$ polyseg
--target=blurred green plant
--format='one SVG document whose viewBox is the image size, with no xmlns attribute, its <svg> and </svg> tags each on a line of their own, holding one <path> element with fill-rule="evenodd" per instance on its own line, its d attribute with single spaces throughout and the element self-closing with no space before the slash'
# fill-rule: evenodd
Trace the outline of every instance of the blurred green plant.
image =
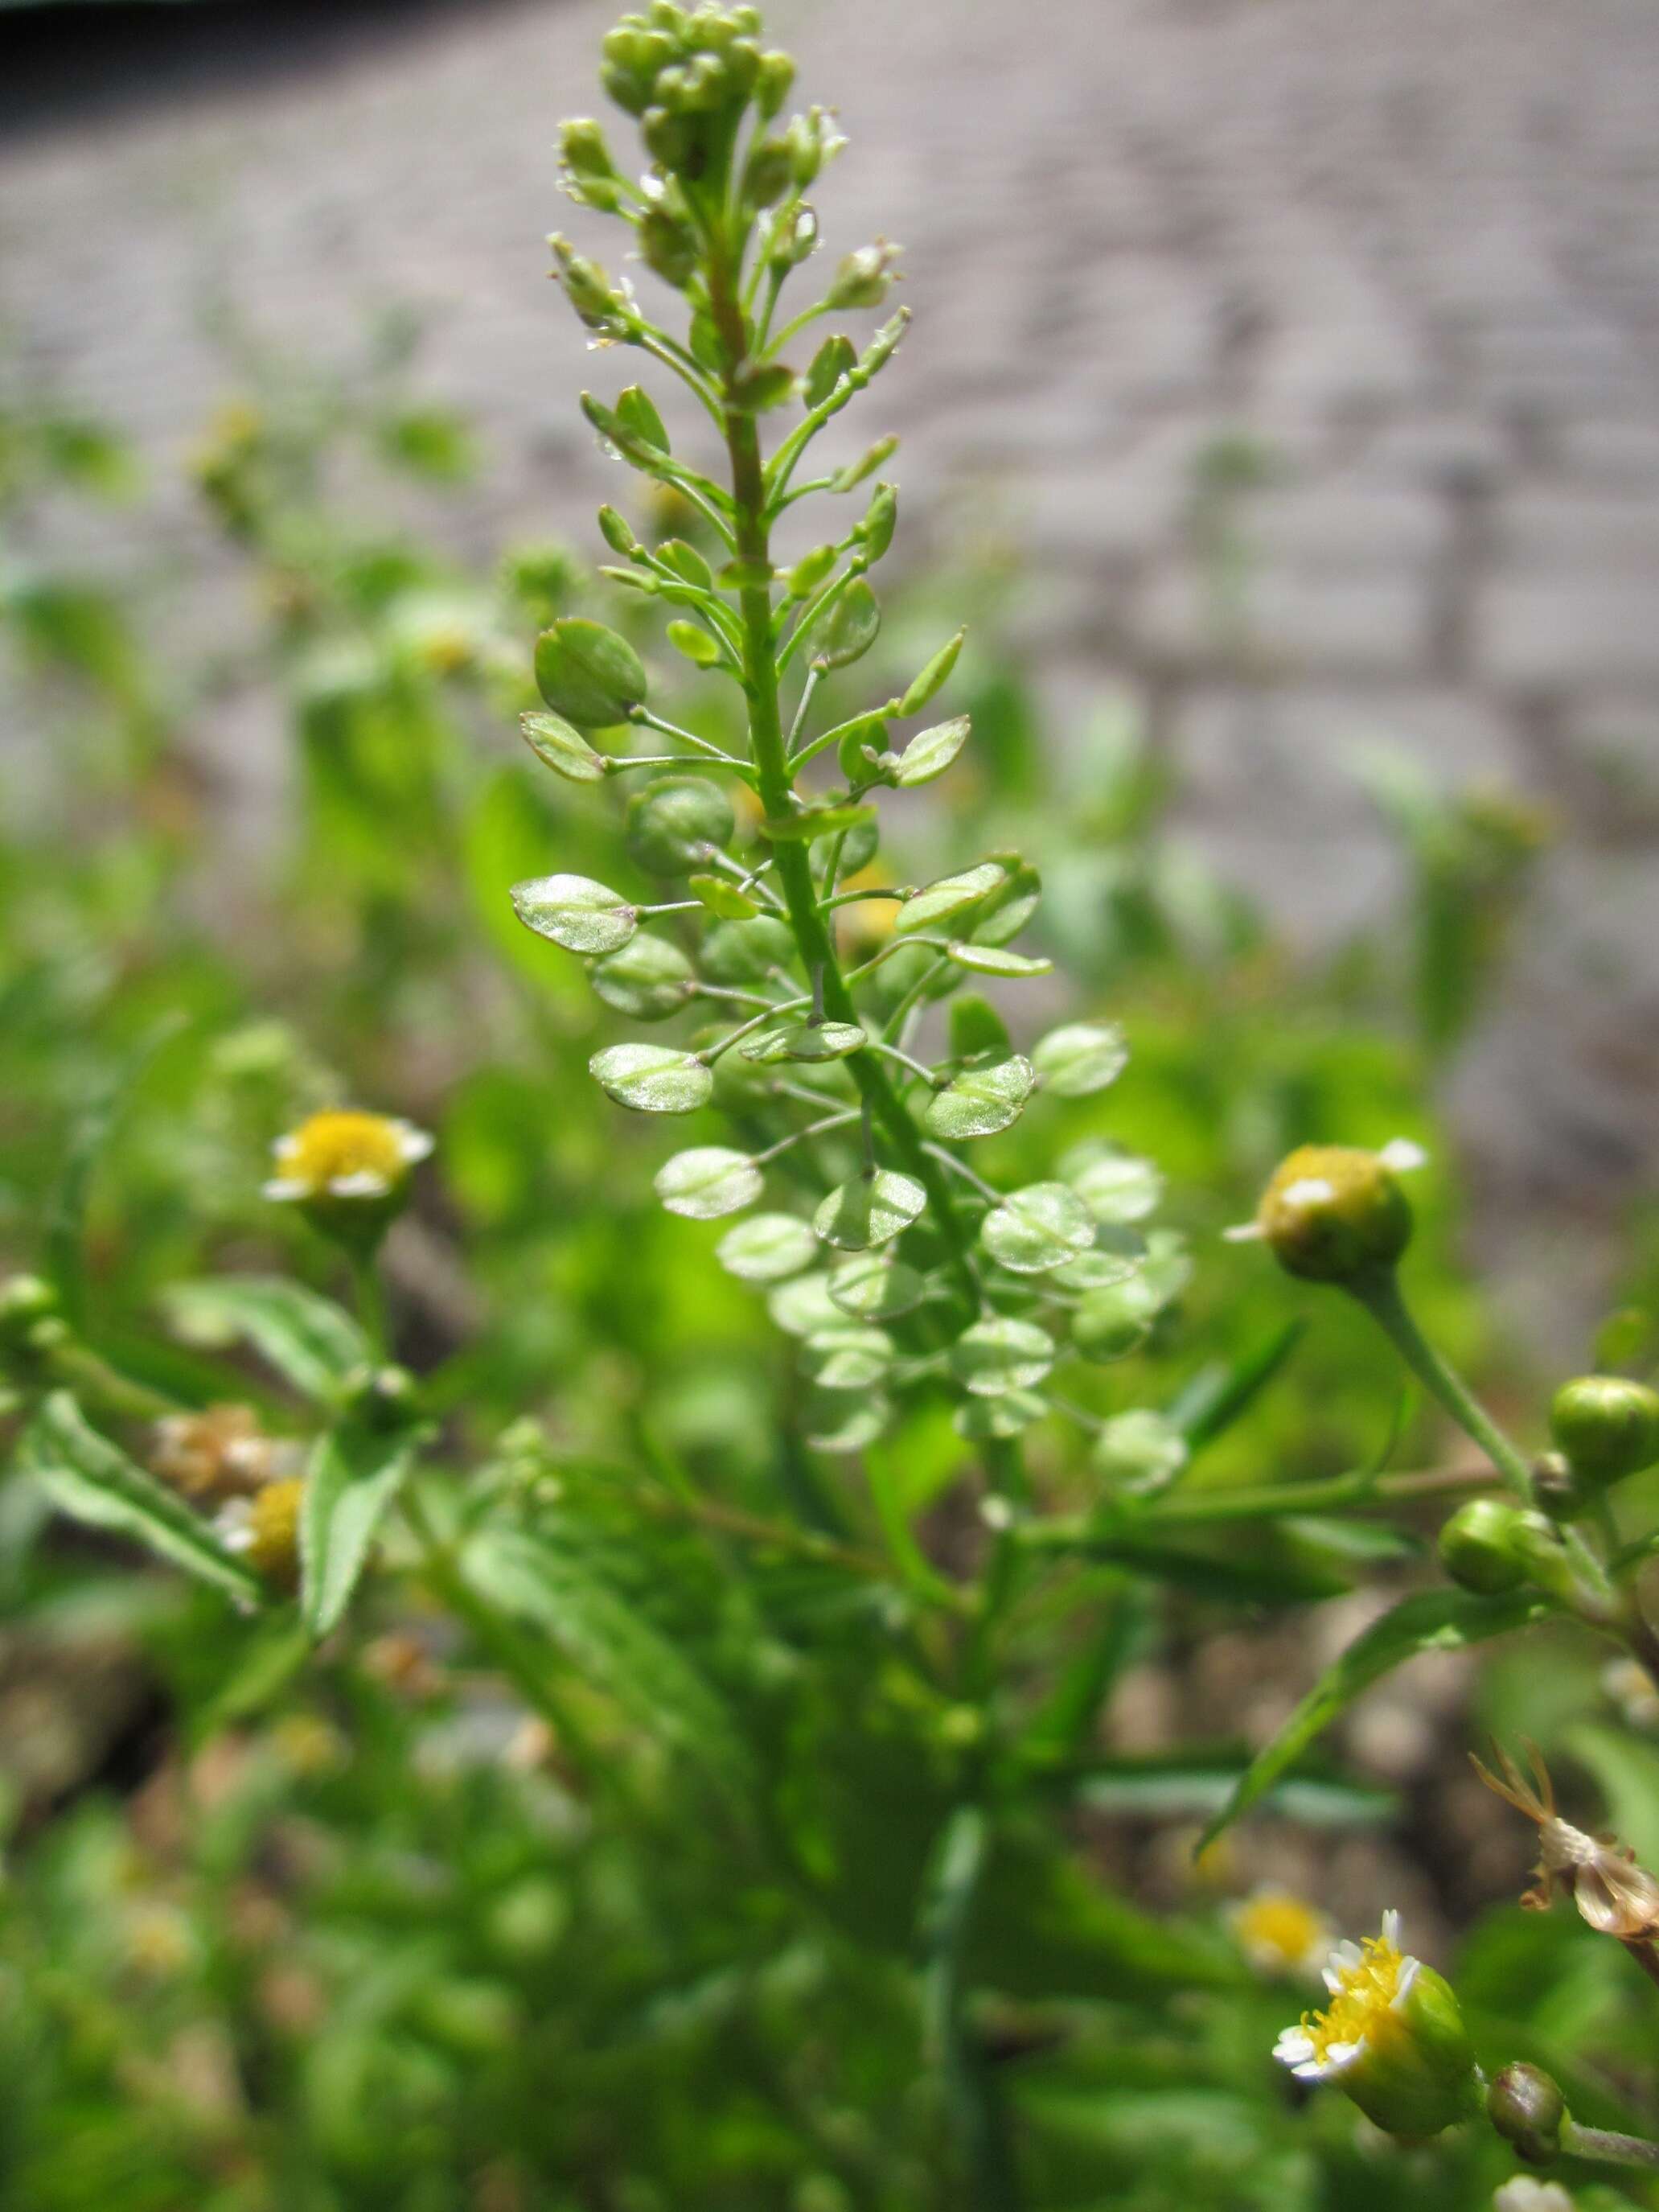
<svg viewBox="0 0 1659 2212">
<path fill-rule="evenodd" d="M 454 483 L 472 448 L 465 427 L 410 398 L 388 338 L 360 389 L 274 369 L 209 434 L 197 479 L 258 587 L 256 680 L 283 701 L 302 771 L 290 833 L 258 856 L 231 931 L 181 888 L 227 877 L 173 743 L 175 713 L 116 593 L 98 623 L 46 629 L 9 595 L 9 629 L 34 665 L 132 728 L 99 840 L 49 860 L 14 826 L 0 901 L 11 1063 L 0 1139 L 13 1276 L 0 1311 L 16 1441 L 0 1504 L 0 1565 L 23 1689 L 0 1920 L 0 2204 L 72 2208 L 732 2208 L 1472 2206 L 1513 2166 L 1498 2133 L 1459 2124 L 1404 2157 L 1274 2071 L 1268 2057 L 1320 1929 L 1308 1905 L 1218 1911 L 1213 1852 L 1166 1911 L 1121 1876 L 1114 1822 L 1218 1830 L 1250 1808 L 1340 1834 L 1391 1819 L 1393 1801 L 1314 1759 L 1314 1738 L 1395 1664 L 1525 1628 L 1555 1665 L 1547 1723 L 1644 1850 L 1659 1830 L 1659 1771 L 1627 1677 L 1612 1721 L 1583 1638 L 1650 1656 L 1634 1582 L 1653 1516 L 1639 1463 L 1652 1336 L 1630 1326 L 1557 1406 L 1555 1458 L 1520 1451 L 1444 1359 L 1486 1348 L 1479 1311 L 1445 1265 L 1446 1197 L 1429 1183 L 1406 1312 L 1394 1270 L 1413 1229 L 1390 1143 L 1480 998 L 1500 933 L 1462 937 L 1471 884 L 1512 908 L 1523 849 L 1470 803 L 1413 795 L 1418 979 L 1403 1018 L 1389 963 L 1348 956 L 1297 992 L 1258 921 L 1163 831 L 1165 789 L 1131 725 L 1103 725 L 1071 771 L 1050 760 L 1018 670 L 939 616 L 936 585 L 873 593 L 897 517 L 886 441 L 799 483 L 807 447 L 891 356 L 902 322 L 785 360 L 811 325 L 885 305 L 893 250 L 854 252 L 792 321 L 781 296 L 817 240 L 809 193 L 840 137 L 822 109 L 781 121 L 793 73 L 746 10 L 659 5 L 606 41 L 606 88 L 641 123 L 652 166 L 632 179 L 586 121 L 563 139 L 571 197 L 621 219 L 688 313 L 678 336 L 562 240 L 557 266 L 589 329 L 672 370 L 725 455 L 721 477 L 687 459 L 641 386 L 585 404 L 605 444 L 644 479 L 638 517 L 602 512 L 621 615 L 596 619 L 597 580 L 560 545 L 514 550 L 483 584 L 338 489 L 361 470 Z M 1374 2120 L 1413 2136 L 1475 2104 L 1453 2005 L 1486 2066 L 1545 2069 L 1564 2088 L 1563 2148 L 1600 2159 L 1652 2125 L 1640 1989 L 1590 1923 L 1487 1918 L 1401 2067 L 1349 2082 Z M 1133 1674 L 1361 1589 L 1379 1609 L 1262 1751 L 1212 1738 L 1127 1750 L 1105 1718 Z M 1396 1943 L 1338 1966 L 1340 2019 L 1285 2055 L 1340 2076 L 1344 2026 L 1370 2051 L 1424 1972 Z M 139 1708 L 103 1731 L 46 1685 L 131 1680 L 134 1647 L 167 1702 L 159 1752 Z M 1284 1154 L 1257 1224 L 1288 1272 L 1251 1278 L 1197 1254 Z M 672 1157 L 584 1102 L 586 1061 L 622 1104 L 708 1115 Z M 38 411 L 7 442 L 14 532 L 58 462 Z M 1498 1660 L 1491 1717 L 1528 1725 L 1547 1669 Z M 858 520 L 775 549 L 805 496 L 858 494 Z M 1425 1418 L 1364 1334 L 1380 1321 L 1438 1420 Z M 894 862 L 878 843 L 878 800 L 927 784 L 937 804 L 897 805 Z M 1048 975 L 1058 962 L 1114 1013 L 1079 1021 Z M 1043 994 L 1039 1042 L 1018 1051 L 1012 985 Z M 1438 1576 L 1423 1577 L 1426 1516 L 1450 1504 Z M 503 758 L 491 732 L 517 714 L 533 757 Z M 604 787 L 626 771 L 650 778 L 619 820 Z M 682 675 L 665 693 L 655 630 L 663 611 Z M 1308 1327 L 1309 1278 L 1349 1293 Z M 676 1041 L 616 1042 L 617 1015 Z"/>
</svg>

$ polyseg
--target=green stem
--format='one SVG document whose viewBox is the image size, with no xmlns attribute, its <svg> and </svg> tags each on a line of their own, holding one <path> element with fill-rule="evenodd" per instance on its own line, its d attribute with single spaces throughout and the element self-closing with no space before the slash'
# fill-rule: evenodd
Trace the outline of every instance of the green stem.
<svg viewBox="0 0 1659 2212">
<path fill-rule="evenodd" d="M 1600 2163 L 1652 2172 L 1659 2172 L 1659 2145 L 1626 2134 L 1583 2126 L 1569 2118 L 1562 2123 L 1561 2148 L 1568 2154 Z"/>
<path fill-rule="evenodd" d="M 771 565 L 766 487 L 755 414 L 735 404 L 731 387 L 747 350 L 746 331 L 725 243 L 720 240 L 710 254 L 710 305 L 727 362 L 726 430 L 736 515 L 738 558 L 756 579 L 769 574 Z M 793 793 L 779 699 L 778 670 L 773 646 L 773 602 L 769 584 L 756 580 L 741 586 L 739 602 L 744 641 L 744 682 L 749 702 L 751 742 L 759 792 L 766 816 L 781 820 L 790 812 Z M 980 1310 L 978 1285 L 942 1174 L 923 1151 L 918 1131 L 885 1073 L 869 1054 L 859 1054 L 848 1063 L 856 1085 L 904 1167 L 925 1189 L 933 1219 L 946 1245 L 951 1275 L 971 1314 Z M 824 1012 L 830 1019 L 857 1024 L 857 1011 L 841 971 L 831 934 L 820 909 L 808 852 L 803 844 L 781 841 L 774 856 L 787 912 L 805 974 L 822 973 Z"/>
<path fill-rule="evenodd" d="M 1404 1302 L 1395 1271 L 1389 1269 L 1346 1285 L 1387 1334 L 1410 1371 L 1489 1458 L 1525 1504 L 1533 1502 L 1534 1482 L 1532 1468 L 1522 1451 L 1506 1437 L 1457 1374 L 1426 1340 Z"/>
<path fill-rule="evenodd" d="M 942 2078 L 961 2150 L 972 2212 L 1018 2212 L 1021 2194 L 1002 2096 L 984 2044 L 968 2012 L 965 1965 L 975 1899 L 993 1848 L 990 1825 L 984 1808 L 969 1802 L 951 1812 L 939 1838 L 926 1881 L 918 1934 L 929 2057 Z"/>
<path fill-rule="evenodd" d="M 358 1319 L 376 1361 L 384 1361 L 389 1355 L 389 1324 L 384 1285 L 378 1266 L 378 1247 L 368 1248 L 354 1245 L 345 1248 Z"/>
</svg>

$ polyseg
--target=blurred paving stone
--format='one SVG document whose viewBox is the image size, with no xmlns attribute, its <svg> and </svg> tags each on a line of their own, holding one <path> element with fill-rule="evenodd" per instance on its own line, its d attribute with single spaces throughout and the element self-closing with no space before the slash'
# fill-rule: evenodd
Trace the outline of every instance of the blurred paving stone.
<svg viewBox="0 0 1659 2212">
<path fill-rule="evenodd" d="M 801 52 L 804 88 L 834 97 L 854 144 L 823 196 L 830 253 L 881 231 L 903 240 L 915 326 L 872 411 L 903 432 L 906 513 L 939 548 L 985 532 L 1023 538 L 1035 573 L 1010 601 L 1026 645 L 1059 656 L 1067 690 L 1135 684 L 1194 755 L 1194 834 L 1317 942 L 1376 908 L 1396 879 L 1329 760 L 1334 727 L 1365 720 L 1452 777 L 1512 763 L 1553 797 L 1565 820 L 1551 929 L 1532 932 L 1501 1021 L 1459 1088 L 1474 1130 L 1515 1119 L 1510 1189 L 1538 1163 L 1600 1191 L 1603 1127 L 1618 1126 L 1619 1188 L 1659 1167 L 1659 1121 L 1626 1057 L 1595 1055 L 1655 968 L 1655 915 L 1598 889 L 1601 852 L 1659 881 L 1659 823 L 1630 798 L 1659 777 L 1659 13 L 1638 0 L 780 0 L 774 28 Z M 150 454 L 157 494 L 139 529 L 114 521 L 73 541 L 104 564 L 166 560 L 206 574 L 218 560 L 180 471 L 208 409 L 239 380 L 204 326 L 216 305 L 266 342 L 334 361 L 359 352 L 373 307 L 413 301 L 429 321 L 422 384 L 483 422 L 492 466 L 453 525 L 461 547 L 487 549 L 507 527 L 582 535 L 590 503 L 623 482 L 571 416 L 572 387 L 622 375 L 588 349 L 544 277 L 546 230 L 588 226 L 556 191 L 556 118 L 592 106 L 592 60 L 611 0 L 494 0 L 335 46 L 292 67 L 18 129 L 0 149 L 0 325 L 26 377 L 124 424 Z M 202 732 L 228 809 L 268 806 L 283 787 L 272 733 L 228 705 Z M 1238 609 L 1219 600 L 1194 504 L 1200 475 L 1248 446 L 1266 473 L 1222 518 L 1243 566 Z M 1272 745 L 1307 742 L 1317 763 L 1291 853 Z M 1565 994 L 1573 1020 L 1540 1085 L 1523 1068 Z M 1595 942 L 1594 969 L 1559 983 L 1557 945 Z M 826 441 L 844 459 L 868 437 L 869 411 Z M 1247 692 L 1279 738 L 1237 733 Z"/>
</svg>

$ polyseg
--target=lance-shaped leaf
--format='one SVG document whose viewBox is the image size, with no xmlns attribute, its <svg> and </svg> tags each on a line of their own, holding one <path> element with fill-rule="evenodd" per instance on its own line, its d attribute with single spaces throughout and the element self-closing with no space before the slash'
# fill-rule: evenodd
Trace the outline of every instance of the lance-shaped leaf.
<svg viewBox="0 0 1659 2212">
<path fill-rule="evenodd" d="M 1095 1219 L 1084 1202 L 1066 1184 L 1050 1182 L 1034 1184 L 1012 1193 L 986 1216 L 980 1231 L 981 1242 L 1001 1266 L 1017 1273 L 1038 1273 L 1057 1267 L 1091 1249 L 1096 1232 Z"/>
<path fill-rule="evenodd" d="M 281 1278 L 236 1275 L 174 1285 L 166 1291 L 165 1304 L 172 1325 L 188 1343 L 216 1349 L 243 1338 L 297 1390 L 312 1398 L 326 1398 L 370 1357 L 369 1346 L 356 1322 L 334 1302 L 304 1286 Z"/>
<path fill-rule="evenodd" d="M 635 1111 L 677 1114 L 690 1112 L 706 1103 L 713 1091 L 713 1071 L 695 1055 L 674 1048 L 627 1042 L 600 1050 L 589 1060 L 590 1072 L 613 1101 Z"/>
<path fill-rule="evenodd" d="M 758 1283 L 775 1283 L 799 1274 L 817 1258 L 818 1243 L 808 1222 L 781 1212 L 768 1212 L 752 1217 L 727 1232 L 715 1249 L 722 1267 L 741 1279 Z"/>
<path fill-rule="evenodd" d="M 1051 1091 L 1064 1097 L 1083 1097 L 1109 1086 L 1121 1072 L 1128 1058 L 1127 1046 L 1117 1024 L 1079 1023 L 1062 1026 L 1046 1034 L 1034 1047 L 1030 1056 L 1040 1077 Z"/>
<path fill-rule="evenodd" d="M 606 885 L 579 875 L 562 873 L 521 882 L 513 886 L 509 896 L 520 921 L 529 929 L 572 951 L 592 957 L 615 951 L 629 940 L 638 926 L 638 909 Z"/>
<path fill-rule="evenodd" d="M 762 1172 L 750 1157 L 725 1146 L 696 1147 L 677 1154 L 664 1164 L 654 1177 L 654 1188 L 667 1211 L 695 1219 L 711 1219 L 741 1210 L 760 1195 L 763 1181 Z"/>
<path fill-rule="evenodd" d="M 932 1134 L 950 1141 L 980 1137 L 1004 1130 L 1016 1120 L 1034 1088 L 1035 1076 L 1030 1061 L 1017 1054 L 1006 1060 L 962 1072 L 929 1100 L 923 1116 Z"/>
<path fill-rule="evenodd" d="M 16 1461 L 21 1469 L 34 1477 L 58 1510 L 82 1523 L 130 1539 L 246 1605 L 258 1604 L 264 1593 L 255 1573 L 224 1549 L 211 1527 L 179 1497 L 88 1424 L 68 1392 L 54 1392 L 46 1398 L 19 1443 Z"/>
<path fill-rule="evenodd" d="M 532 711 L 521 714 L 519 724 L 524 738 L 536 756 L 557 774 L 576 783 L 602 781 L 606 773 L 605 761 L 569 722 L 549 711 Z"/>
<path fill-rule="evenodd" d="M 647 695 L 647 678 L 638 656 L 624 638 L 603 625 L 583 617 L 564 617 L 538 636 L 534 655 L 537 684 L 548 708 L 580 728 L 604 727 L 626 720 L 632 708 L 642 702 Z"/>
<path fill-rule="evenodd" d="M 921 1183 L 897 1171 L 884 1170 L 855 1177 L 831 1192 L 819 1206 L 813 1223 L 817 1234 L 825 1242 L 845 1249 L 861 1250 L 887 1242 L 902 1232 L 922 1212 L 926 1204 L 926 1193 Z"/>
<path fill-rule="evenodd" d="M 757 902 L 735 885 L 719 877 L 699 873 L 689 878 L 687 888 L 718 920 L 744 921 L 756 917 L 760 911 Z"/>
<path fill-rule="evenodd" d="M 475 1536 L 461 1554 L 460 1570 L 467 1583 L 487 1603 L 532 1625 L 580 1675 L 611 1698 L 637 1728 L 694 1760 L 731 1794 L 745 1795 L 750 1779 L 749 1754 L 724 1700 L 691 1661 L 606 1580 L 578 1549 L 556 1539 L 489 1528 Z"/>
<path fill-rule="evenodd" d="M 1458 1589 L 1431 1589 L 1409 1596 L 1364 1631 L 1333 1664 L 1247 1768 L 1223 1809 L 1204 1832 L 1200 1850 L 1249 1809 L 1295 1765 L 1307 1747 L 1364 1689 L 1419 1653 L 1429 1650 L 1460 1650 L 1548 1617 L 1553 1607 L 1534 1589 L 1489 1597 Z"/>
<path fill-rule="evenodd" d="M 901 907 L 894 925 L 895 933 L 902 935 L 926 929 L 981 902 L 1005 881 L 1005 871 L 997 862 L 985 861 L 971 868 L 939 879 L 921 889 Z"/>
<path fill-rule="evenodd" d="M 320 1639 L 342 1620 L 364 1569 L 375 1531 L 401 1489 L 413 1463 L 416 1439 L 408 1429 L 378 1431 L 349 1419 L 319 1437 L 313 1450 L 301 1499 L 299 1528 L 301 1615 L 311 1635 Z"/>
<path fill-rule="evenodd" d="M 911 740 L 899 757 L 893 780 L 902 787 L 915 787 L 931 782 L 946 772 L 962 750 L 970 733 L 970 718 L 964 714 L 927 729 Z M 913 711 L 901 703 L 901 712 Z"/>
</svg>

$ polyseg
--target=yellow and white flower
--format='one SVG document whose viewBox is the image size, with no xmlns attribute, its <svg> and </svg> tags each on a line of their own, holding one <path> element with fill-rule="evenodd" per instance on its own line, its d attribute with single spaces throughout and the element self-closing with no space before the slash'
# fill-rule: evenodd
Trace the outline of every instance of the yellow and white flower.
<svg viewBox="0 0 1659 2212">
<path fill-rule="evenodd" d="M 1237 1946 L 1252 1967 L 1265 1976 L 1316 1978 L 1332 1951 L 1335 1930 L 1320 1909 L 1291 1892 L 1265 1886 L 1227 1908 L 1226 1917 Z"/>
<path fill-rule="evenodd" d="M 263 1186 L 264 1197 L 280 1202 L 315 1203 L 321 1201 L 380 1203 L 398 1193 L 414 1165 L 431 1153 L 434 1139 L 407 1121 L 358 1110 L 343 1109 L 319 1112 L 276 1141 L 272 1150 L 277 1173 Z"/>
<path fill-rule="evenodd" d="M 1273 2056 L 1304 2081 L 1331 2083 L 1341 2088 L 1376 2125 L 1390 2134 L 1414 2140 L 1428 2137 L 1470 2113 L 1477 2087 L 1474 2054 L 1455 1993 L 1443 1977 L 1401 1949 L 1399 1914 L 1384 1914 L 1380 1934 L 1360 1943 L 1341 1942 L 1330 1953 L 1322 1976 L 1332 2001 L 1322 2012 L 1310 2013 L 1279 2035 Z"/>
</svg>

